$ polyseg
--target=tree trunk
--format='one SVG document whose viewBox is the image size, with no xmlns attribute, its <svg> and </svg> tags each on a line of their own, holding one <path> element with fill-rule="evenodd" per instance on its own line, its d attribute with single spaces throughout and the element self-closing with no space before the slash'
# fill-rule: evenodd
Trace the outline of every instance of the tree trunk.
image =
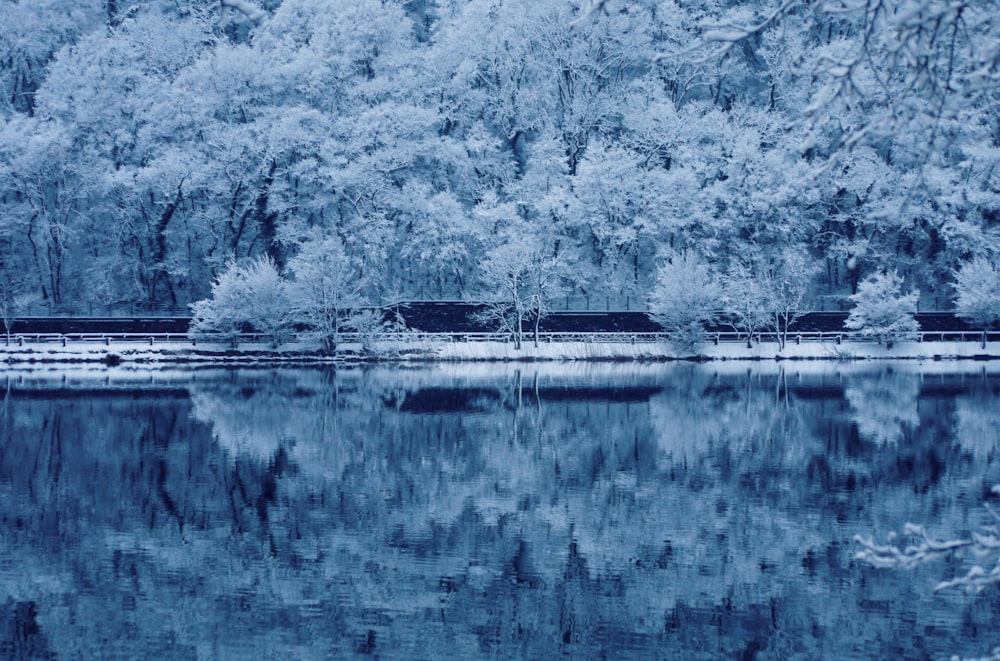
<svg viewBox="0 0 1000 661">
<path fill-rule="evenodd" d="M 516 318 L 515 333 L 515 339 L 514 346 L 515 350 L 520 350 L 522 346 L 523 330 L 523 315 L 520 306 L 516 306 L 515 309 Z"/>
<path fill-rule="evenodd" d="M 261 190 L 255 201 L 255 213 L 265 251 L 274 261 L 280 271 L 284 270 L 287 260 L 283 249 L 277 238 L 277 228 L 278 214 L 267 209 L 277 165 L 273 159 L 263 180 Z"/>
<path fill-rule="evenodd" d="M 166 263 L 167 259 L 168 245 L 167 229 L 171 220 L 184 198 L 182 188 L 184 181 L 183 177 L 178 186 L 174 199 L 168 203 L 156 221 L 153 240 L 152 261 L 153 273 L 149 286 L 148 297 L 150 305 L 154 306 L 160 302 L 158 294 L 158 286 L 161 281 L 166 289 L 165 293 L 171 306 L 176 306 L 177 301 L 176 296 Z"/>
</svg>

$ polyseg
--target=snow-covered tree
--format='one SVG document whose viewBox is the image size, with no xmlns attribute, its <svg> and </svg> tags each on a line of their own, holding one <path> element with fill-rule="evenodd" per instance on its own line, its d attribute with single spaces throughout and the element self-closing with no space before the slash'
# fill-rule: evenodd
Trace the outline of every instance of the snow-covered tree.
<svg viewBox="0 0 1000 661">
<path fill-rule="evenodd" d="M 691 251 L 664 255 L 657 269 L 656 282 L 650 296 L 649 306 L 651 318 L 671 334 L 671 340 L 680 351 L 692 352 L 703 339 L 706 325 L 716 321 L 721 302 L 722 290 L 719 280 L 710 267 Z"/>
<path fill-rule="evenodd" d="M 3 325 L 6 344 L 10 344 L 13 325 L 18 318 L 30 312 L 31 308 L 39 302 L 37 291 L 30 287 L 29 280 L 30 270 L 25 268 L 25 264 L 22 257 L 14 250 L 15 243 L 12 236 L 5 236 L 0 232 L 0 289 L 0 321 Z"/>
<path fill-rule="evenodd" d="M 37 303 L 37 296 L 25 288 L 21 274 L 11 273 L 4 264 L 0 264 L 0 321 L 3 325 L 6 344 L 10 344 L 13 326 L 17 318 L 29 312 L 31 306 Z"/>
<path fill-rule="evenodd" d="M 751 347 L 755 336 L 769 325 L 773 319 L 769 305 L 769 290 L 764 286 L 763 278 L 759 271 L 759 258 L 736 259 L 723 278 L 722 307 L 731 324 L 738 333 L 745 333 L 747 337 L 747 348 Z"/>
<path fill-rule="evenodd" d="M 859 283 L 858 292 L 850 297 L 854 305 L 845 324 L 846 328 L 857 331 L 864 337 L 871 337 L 891 347 L 894 342 L 914 338 L 920 329 L 915 317 L 919 292 L 913 291 L 904 294 L 902 290 L 903 280 L 895 271 L 876 273 Z"/>
<path fill-rule="evenodd" d="M 52 57 L 59 48 L 76 41 L 81 35 L 104 25 L 106 0 L 84 0 L 68 3 L 58 0 L 44 0 L 28 3 L 5 0 L 2 5 L 4 18 L 0 25 L 0 109 L 0 117 L 16 112 L 31 115 L 35 109 L 35 93 L 44 81 Z"/>
<path fill-rule="evenodd" d="M 587 277 L 584 271 L 578 267 L 574 268 L 575 260 L 571 257 L 568 249 L 548 245 L 539 238 L 526 247 L 530 268 L 527 280 L 529 296 L 532 336 L 535 347 L 539 345 L 539 334 L 541 321 L 551 313 L 554 301 L 565 294 L 568 288 L 567 282 L 579 287 L 585 286 Z"/>
<path fill-rule="evenodd" d="M 351 326 L 352 318 L 362 307 L 371 304 L 363 295 L 365 281 L 361 274 L 357 260 L 348 254 L 339 238 L 334 235 L 323 237 L 315 236 L 301 245 L 298 254 L 288 263 L 293 280 L 288 284 L 290 311 L 293 319 L 309 329 L 308 333 L 317 338 L 327 353 L 336 352 L 340 339 L 340 333 Z"/>
<path fill-rule="evenodd" d="M 0 124 L 0 201 L 0 235 L 8 237 L 31 269 L 34 289 L 45 304 L 55 306 L 64 303 L 69 286 L 71 294 L 80 295 L 79 290 L 73 290 L 76 280 L 68 275 L 86 268 L 85 264 L 73 259 L 84 237 L 78 231 L 81 204 L 87 193 L 81 166 L 73 152 L 72 137 L 62 124 L 18 116 Z"/>
<path fill-rule="evenodd" d="M 807 311 L 807 297 L 812 287 L 812 281 L 819 270 L 818 265 L 803 251 L 796 247 L 788 247 L 772 261 L 764 266 L 761 272 L 765 296 L 772 320 L 771 324 L 778 334 L 781 349 L 786 345 L 789 326 L 799 317 Z"/>
<path fill-rule="evenodd" d="M 1000 322 L 1000 270 L 994 262 L 980 255 L 965 263 L 955 272 L 955 288 L 957 295 L 954 306 L 956 314 L 986 331 Z M 985 348 L 985 334 L 983 340 Z"/>
<path fill-rule="evenodd" d="M 191 304 L 193 316 L 190 333 L 196 337 L 208 334 L 218 334 L 235 341 L 239 334 L 249 330 L 263 334 L 273 345 L 277 345 L 285 336 L 289 328 L 290 309 L 287 283 L 279 274 L 273 261 L 267 256 L 261 256 L 244 265 L 230 261 L 224 271 L 217 276 L 213 283 L 211 297 Z"/>
<path fill-rule="evenodd" d="M 488 324 L 495 325 L 501 332 L 509 334 L 513 339 L 515 349 L 519 350 L 522 346 L 524 331 L 524 325 L 530 315 L 530 295 L 528 291 L 528 282 L 531 266 L 530 261 L 518 246 L 510 243 L 504 243 L 488 252 L 484 260 L 479 267 L 479 277 L 481 284 L 481 296 L 484 307 L 482 311 L 476 313 L 476 319 Z"/>
<path fill-rule="evenodd" d="M 563 292 L 562 283 L 569 278 L 568 263 L 565 254 L 555 253 L 535 237 L 515 234 L 511 234 L 501 243 L 489 251 L 479 267 L 480 294 L 485 307 L 477 316 L 481 321 L 496 325 L 500 331 L 511 334 L 515 349 L 521 349 L 525 324 L 530 323 L 536 345 L 541 320 L 551 311 L 551 302 Z"/>
</svg>

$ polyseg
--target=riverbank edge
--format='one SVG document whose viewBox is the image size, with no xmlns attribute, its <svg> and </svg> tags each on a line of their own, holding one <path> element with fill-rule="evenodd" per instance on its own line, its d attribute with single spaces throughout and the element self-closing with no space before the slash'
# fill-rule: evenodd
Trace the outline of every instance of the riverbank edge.
<svg viewBox="0 0 1000 661">
<path fill-rule="evenodd" d="M 589 361 L 596 362 L 621 362 L 811 360 L 851 361 L 858 360 L 1000 360 L 1000 342 L 988 342 L 985 348 L 978 342 L 901 342 L 889 347 L 872 342 L 845 341 L 816 341 L 787 345 L 783 349 L 776 343 L 761 343 L 749 348 L 743 343 L 706 344 L 693 354 L 677 353 L 669 343 L 620 343 L 591 341 L 539 343 L 538 347 L 529 341 L 516 350 L 512 343 L 482 341 L 445 343 L 392 341 L 378 342 L 367 352 L 359 345 L 343 345 L 336 356 L 324 355 L 317 350 L 296 345 L 272 347 L 266 344 L 243 344 L 236 348 L 223 343 L 200 343 L 196 346 L 180 346 L 176 343 L 120 342 L 109 345 L 100 342 L 68 341 L 65 346 L 41 343 L 18 346 L 0 346 L 0 369 L 52 363 L 97 363 L 111 366 L 123 364 L 259 365 L 263 364 L 284 365 L 366 363 Z"/>
</svg>

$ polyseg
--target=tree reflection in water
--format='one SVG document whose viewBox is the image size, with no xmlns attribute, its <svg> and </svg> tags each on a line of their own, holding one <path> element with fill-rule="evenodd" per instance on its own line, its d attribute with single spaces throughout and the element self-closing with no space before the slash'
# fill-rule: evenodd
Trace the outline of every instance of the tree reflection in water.
<svg viewBox="0 0 1000 661">
<path fill-rule="evenodd" d="M 687 363 L 666 365 L 479 365 L 353 370 L 256 370 L 105 374 L 82 372 L 65 382 L 30 373 L 8 376 L 0 421 L 0 532 L 0 656 L 203 658 L 239 657 L 340 658 L 612 657 L 617 658 L 909 658 L 981 651 L 990 641 L 997 598 L 931 593 L 939 571 L 900 575 L 854 564 L 851 538 L 922 521 L 944 536 L 961 530 L 989 484 L 1000 482 L 996 453 L 1000 376 L 959 366 L 878 365 Z"/>
</svg>

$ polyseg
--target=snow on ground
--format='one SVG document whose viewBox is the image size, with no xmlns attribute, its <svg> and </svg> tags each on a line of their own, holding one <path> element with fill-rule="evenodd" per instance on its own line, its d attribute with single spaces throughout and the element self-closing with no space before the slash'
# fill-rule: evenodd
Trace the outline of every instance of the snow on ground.
<svg viewBox="0 0 1000 661">
<path fill-rule="evenodd" d="M 871 342 L 827 342 L 811 341 L 797 345 L 789 342 L 783 350 L 777 343 L 761 343 L 749 348 L 742 342 L 707 343 L 698 350 L 696 358 L 715 360 L 754 360 L 809 359 L 846 360 L 861 359 L 957 359 L 987 356 L 1000 360 L 1000 342 L 989 342 L 984 350 L 978 342 L 902 342 L 890 348 Z M 520 350 L 515 350 L 512 343 L 490 342 L 455 342 L 442 345 L 434 354 L 434 358 L 440 360 L 668 360 L 687 357 L 677 353 L 669 343 L 604 343 L 595 341 L 542 343 L 536 348 L 531 342 L 525 342 Z"/>
<path fill-rule="evenodd" d="M 265 343 L 244 343 L 235 348 L 226 343 L 214 343 L 118 341 L 108 344 L 98 341 L 69 341 L 64 346 L 59 342 L 26 342 L 22 345 L 0 346 L 0 365 L 42 365 L 55 363 L 152 364 L 283 364 L 358 361 L 361 345 L 341 345 L 343 353 L 336 358 L 322 356 L 301 344 L 290 344 L 273 348 Z M 536 346 L 529 340 L 517 351 L 512 343 L 481 341 L 464 342 L 386 341 L 377 344 L 374 359 L 392 361 L 652 361 L 695 357 L 679 355 L 668 342 L 602 342 L 596 341 L 543 342 Z M 695 356 L 700 359 L 726 361 L 800 359 L 823 360 L 906 359 L 942 360 L 967 359 L 1000 359 L 1000 342 L 990 342 L 984 349 L 979 342 L 900 342 L 891 348 L 871 342 L 845 341 L 841 345 L 833 341 L 790 343 L 782 350 L 775 342 L 757 344 L 750 348 L 740 342 L 705 343 Z"/>
</svg>

